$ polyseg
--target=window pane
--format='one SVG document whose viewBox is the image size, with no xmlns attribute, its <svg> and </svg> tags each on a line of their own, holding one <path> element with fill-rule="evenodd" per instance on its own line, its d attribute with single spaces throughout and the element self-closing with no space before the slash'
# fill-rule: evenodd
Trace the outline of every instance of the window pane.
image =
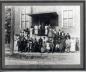
<svg viewBox="0 0 86 72">
<path fill-rule="evenodd" d="M 68 12 L 69 11 L 65 10 L 63 12 L 63 18 L 68 18 Z"/>
<path fill-rule="evenodd" d="M 68 18 L 72 18 L 73 17 L 73 13 L 71 9 L 70 11 L 69 9 Z"/>
<path fill-rule="evenodd" d="M 27 7 L 29 8 L 26 8 L 26 13 L 30 14 L 31 12 L 31 7 Z"/>
<path fill-rule="evenodd" d="M 63 25 L 64 27 L 68 27 L 68 19 L 64 19 L 66 20 L 63 20 Z"/>
<path fill-rule="evenodd" d="M 25 29 L 25 22 L 22 22 L 22 29 Z"/>
<path fill-rule="evenodd" d="M 21 18 L 22 21 L 25 21 L 25 15 L 22 15 Z"/>
<path fill-rule="evenodd" d="M 63 13 L 63 26 L 66 27 L 73 26 L 73 11 L 71 10 L 64 10 Z"/>
<path fill-rule="evenodd" d="M 73 19 L 68 19 L 68 22 L 69 26 L 73 26 Z"/>
<path fill-rule="evenodd" d="M 31 25 L 30 22 L 26 22 L 26 27 L 29 28 L 30 28 Z"/>
<path fill-rule="evenodd" d="M 24 14 L 25 14 L 25 9 L 22 9 L 21 13 Z"/>
<path fill-rule="evenodd" d="M 30 21 L 31 19 L 31 17 L 27 15 L 26 16 L 26 21 Z"/>
</svg>

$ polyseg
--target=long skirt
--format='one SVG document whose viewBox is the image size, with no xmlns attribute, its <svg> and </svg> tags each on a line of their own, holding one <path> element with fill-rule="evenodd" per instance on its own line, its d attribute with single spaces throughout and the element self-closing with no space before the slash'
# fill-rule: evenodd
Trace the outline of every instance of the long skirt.
<svg viewBox="0 0 86 72">
<path fill-rule="evenodd" d="M 46 51 L 45 50 L 42 46 L 41 51 L 42 53 Z"/>
</svg>

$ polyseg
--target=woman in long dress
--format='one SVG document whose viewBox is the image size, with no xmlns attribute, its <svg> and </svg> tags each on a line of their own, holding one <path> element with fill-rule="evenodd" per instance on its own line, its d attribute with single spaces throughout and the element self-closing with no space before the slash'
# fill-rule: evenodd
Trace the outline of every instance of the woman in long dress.
<svg viewBox="0 0 86 72">
<path fill-rule="evenodd" d="M 49 34 L 48 33 L 48 26 L 45 26 L 45 35 Z"/>
<path fill-rule="evenodd" d="M 60 44 L 59 46 L 58 42 L 55 47 L 55 52 L 59 51 Z"/>
<path fill-rule="evenodd" d="M 19 36 L 15 36 L 14 41 L 14 50 L 17 51 L 17 50 L 20 51 L 20 46 L 19 48 L 20 45 L 19 40 Z"/>
<path fill-rule="evenodd" d="M 46 44 L 47 53 L 48 52 L 50 51 L 50 45 L 48 41 Z"/>
<path fill-rule="evenodd" d="M 44 53 L 46 49 L 46 42 L 44 40 L 43 45 L 41 48 L 41 52 Z"/>
<path fill-rule="evenodd" d="M 33 29 L 34 28 L 30 28 L 30 39 L 32 37 Z"/>
<path fill-rule="evenodd" d="M 52 37 L 52 29 L 50 28 L 49 30 L 48 37 Z"/>
<path fill-rule="evenodd" d="M 67 36 L 66 43 L 66 51 L 69 52 L 70 52 L 71 45 L 71 41 Z"/>
<path fill-rule="evenodd" d="M 74 50 L 79 51 L 79 39 L 77 37 L 76 40 L 75 48 L 77 48 Z"/>
<path fill-rule="evenodd" d="M 35 25 L 34 28 L 35 35 L 39 34 L 38 33 L 38 26 Z"/>
</svg>

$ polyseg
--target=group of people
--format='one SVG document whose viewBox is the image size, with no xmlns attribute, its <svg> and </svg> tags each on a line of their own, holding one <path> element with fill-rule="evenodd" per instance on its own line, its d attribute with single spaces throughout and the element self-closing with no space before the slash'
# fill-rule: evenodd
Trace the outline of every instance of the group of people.
<svg viewBox="0 0 86 72">
<path fill-rule="evenodd" d="M 40 36 L 38 40 L 36 36 L 35 38 L 29 37 L 29 33 L 28 35 L 25 31 L 22 31 L 18 37 L 17 43 L 18 47 L 18 51 L 21 52 L 66 52 L 64 51 L 70 52 L 71 43 L 70 40 L 71 38 L 68 32 L 66 35 L 63 30 L 62 32 L 59 28 L 59 31 L 54 33 L 53 37 L 43 36 L 44 37 Z"/>
</svg>

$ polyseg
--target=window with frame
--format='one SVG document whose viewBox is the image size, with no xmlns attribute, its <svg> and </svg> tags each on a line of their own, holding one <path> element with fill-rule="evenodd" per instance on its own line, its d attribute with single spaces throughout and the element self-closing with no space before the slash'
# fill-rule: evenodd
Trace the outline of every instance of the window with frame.
<svg viewBox="0 0 86 72">
<path fill-rule="evenodd" d="M 21 29 L 26 29 L 27 28 L 29 23 L 30 23 L 30 19 L 27 12 L 25 8 L 23 10 L 22 8 L 21 15 Z"/>
<path fill-rule="evenodd" d="M 73 25 L 73 10 L 63 10 L 63 27 L 67 27 L 66 28 L 74 26 Z"/>
</svg>

